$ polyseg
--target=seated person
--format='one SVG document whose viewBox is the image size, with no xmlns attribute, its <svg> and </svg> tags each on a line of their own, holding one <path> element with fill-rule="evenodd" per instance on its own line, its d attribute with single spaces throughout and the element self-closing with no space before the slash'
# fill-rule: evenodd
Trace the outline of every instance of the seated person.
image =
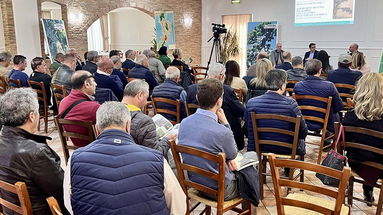
<svg viewBox="0 0 383 215">
<path fill-rule="evenodd" d="M 238 183 L 233 172 L 236 168 L 234 161 L 238 152 L 234 138 L 233 133 L 222 109 L 223 97 L 224 91 L 222 82 L 214 78 L 211 78 L 200 81 L 198 84 L 198 90 L 197 97 L 200 108 L 197 109 L 196 113 L 184 119 L 180 124 L 178 140 L 178 144 L 196 148 L 214 154 L 225 153 L 227 165 L 225 176 L 225 192 L 224 196 L 225 200 L 229 200 L 239 196 L 238 187 Z M 182 154 L 183 161 L 187 164 L 189 163 L 210 171 L 218 172 L 216 164 L 201 158 L 188 154 Z M 190 180 L 204 185 L 217 190 L 217 183 L 211 179 L 189 172 L 188 176 Z M 198 136 L 194 131 L 198 131 Z M 214 68 L 213 64 L 210 69 Z"/>
<path fill-rule="evenodd" d="M 165 68 L 169 67 L 172 61 L 171 60 L 167 55 L 167 48 L 166 46 L 162 46 L 158 51 L 158 55 L 159 55 L 158 59 L 162 62 Z"/>
<path fill-rule="evenodd" d="M 160 60 L 156 58 L 156 54 L 154 51 L 150 50 L 144 50 L 143 53 L 144 54 L 147 56 L 149 63 L 149 69 L 153 74 L 155 78 L 158 83 L 163 83 L 165 79 L 165 74 L 166 70 L 163 64 Z"/>
<path fill-rule="evenodd" d="M 305 70 L 304 71 L 303 61 L 301 57 L 300 56 L 296 56 L 292 58 L 292 63 L 293 69 L 287 70 L 287 74 L 288 76 L 287 80 L 301 81 L 307 78 L 307 74 Z M 288 87 L 290 87 L 289 85 Z M 292 85 L 291 87 L 293 87 Z"/>
<path fill-rule="evenodd" d="M 272 65 L 271 61 L 265 58 L 263 58 L 258 61 L 257 60 L 255 71 L 256 75 L 257 76 L 250 81 L 250 86 L 248 90 L 248 94 L 246 98 L 246 101 L 254 97 L 262 95 L 267 91 L 267 85 L 266 87 L 265 77 L 268 72 L 272 69 Z"/>
<path fill-rule="evenodd" d="M 295 84 L 294 89 L 294 93 L 298 95 L 310 95 L 322 97 L 327 98 L 331 96 L 332 98 L 332 102 L 329 116 L 328 121 L 327 130 L 332 133 L 334 132 L 334 120 L 339 120 L 338 112 L 343 109 L 343 104 L 338 92 L 333 83 L 321 79 L 320 76 L 322 68 L 322 62 L 316 59 L 309 59 L 306 63 L 305 69 L 308 76 L 306 79 Z M 309 105 L 324 108 L 326 107 L 325 103 L 317 101 L 309 100 L 300 100 L 298 105 Z M 306 122 L 308 127 L 308 130 L 312 131 L 316 131 L 320 130 L 323 126 L 323 124 L 316 122 L 307 120 Z M 324 118 L 324 114 L 317 112 L 304 110 L 302 113 L 303 115 L 316 116 L 314 117 Z"/>
<path fill-rule="evenodd" d="M 25 182 L 31 203 L 32 211 L 34 215 L 42 215 L 51 214 L 49 206 L 46 199 L 51 196 L 55 197 L 64 213 L 67 214 L 63 203 L 63 181 L 64 173 L 60 166 L 60 157 L 47 145 L 47 140 L 51 138 L 34 134 L 37 130 L 39 121 L 39 107 L 36 93 L 30 88 L 17 89 L 12 90 L 0 97 L 0 124 L 4 125 L 0 133 L 0 180 L 13 184 L 19 181 Z M 1 198 L 18 205 L 18 196 L 1 190 Z M 14 214 L 3 206 L 3 213 L 8 214 Z"/>
<path fill-rule="evenodd" d="M 149 64 L 147 57 L 145 55 L 141 54 L 142 55 L 138 55 L 137 60 L 135 67 L 130 70 L 128 74 L 128 77 L 131 78 L 140 79 L 144 79 L 149 85 L 149 90 L 151 96 L 154 87 L 158 85 L 158 84 L 152 73 L 148 68 Z"/>
<path fill-rule="evenodd" d="M 194 78 L 194 74 L 190 67 L 187 64 L 182 61 L 182 50 L 180 49 L 174 49 L 173 54 L 174 59 L 173 60 L 171 64 L 173 66 L 178 66 L 182 67 L 181 76 L 181 87 L 182 85 L 185 89 L 193 83 Z"/>
<path fill-rule="evenodd" d="M 70 54 L 66 54 L 65 56 L 64 54 L 64 59 L 62 63 L 62 64 L 53 75 L 52 78 L 52 83 L 55 84 L 64 86 L 67 89 L 68 95 L 72 87 L 71 84 L 71 77 L 74 72 L 74 70 L 76 67 L 76 58 L 74 55 Z"/>
<path fill-rule="evenodd" d="M 161 139 L 157 138 L 156 126 L 151 117 L 145 115 L 142 111 L 147 103 L 147 99 L 149 95 L 149 85 L 145 81 L 141 80 L 135 80 L 128 83 L 124 90 L 124 96 L 122 101 L 127 107 L 131 113 L 132 118 L 131 123 L 131 131 L 130 133 L 137 144 L 151 148 L 160 151 L 165 157 L 169 149 L 168 143 L 176 138 L 174 135 L 168 136 Z"/>
<path fill-rule="evenodd" d="M 284 70 L 275 69 L 267 72 L 265 79 L 269 90 L 264 95 L 253 98 L 248 101 L 246 111 L 246 118 L 248 133 L 248 144 L 247 151 L 255 151 L 255 146 L 253 126 L 250 112 L 255 112 L 258 114 L 272 114 L 283 115 L 293 117 L 301 116 L 301 113 L 297 103 L 294 99 L 284 96 L 284 94 L 286 87 L 287 75 Z M 282 129 L 289 129 L 294 131 L 294 127 L 288 122 L 276 120 L 258 120 L 258 127 L 270 127 Z M 304 140 L 307 135 L 307 127 L 305 121 L 302 116 L 301 120 L 299 134 L 299 141 L 297 147 L 297 155 L 305 155 L 306 153 Z M 267 133 L 262 135 L 261 138 L 270 140 L 286 142 L 293 142 L 293 137 L 281 134 Z M 283 147 L 269 146 L 262 146 L 262 152 L 270 152 L 280 154 L 290 154 L 291 150 Z"/>
<path fill-rule="evenodd" d="M 97 85 L 93 77 L 89 71 L 80 70 L 75 72 L 71 78 L 72 86 L 73 88 L 68 96 L 64 98 L 61 102 L 59 106 L 59 117 L 64 119 L 80 121 L 96 122 L 96 112 L 100 105 L 95 101 L 93 101 L 92 95 L 95 95 Z M 65 130 L 69 132 L 73 132 L 86 135 L 88 134 L 88 130 L 80 126 L 72 125 L 65 125 Z M 80 147 L 89 144 L 89 142 L 82 140 L 72 138 L 73 145 Z M 64 112 L 68 111 L 69 110 L 65 116 L 62 116 Z M 75 102 L 79 103 L 74 106 L 72 106 Z"/>
<path fill-rule="evenodd" d="M 22 87 L 29 87 L 28 82 L 27 82 L 29 79 L 28 75 L 24 72 L 23 72 L 27 66 L 27 64 L 26 57 L 25 57 L 21 55 L 15 55 L 13 59 L 14 68 L 10 71 L 9 76 L 8 76 L 10 80 L 20 80 L 21 86 Z M 12 83 L 10 85 L 14 87 L 19 87 Z"/>
<path fill-rule="evenodd" d="M 229 123 L 235 139 L 238 149 L 241 150 L 244 148 L 244 135 L 241 126 L 241 122 L 243 115 L 244 117 L 245 108 L 236 95 L 233 89 L 229 86 L 223 84 L 224 91 L 222 108 Z M 223 83 L 225 71 L 225 67 L 222 64 L 216 63 L 210 65 L 209 69 L 207 72 L 208 78 L 216 79 Z M 197 97 L 196 97 L 198 89 L 196 84 L 192 84 L 187 90 L 187 102 L 193 104 L 198 104 Z"/>
<path fill-rule="evenodd" d="M 112 61 L 114 66 L 113 71 L 111 75 L 113 75 L 118 76 L 123 86 L 124 89 L 127 83 L 127 79 L 122 71 L 122 67 L 121 58 L 119 56 L 115 55 L 110 58 Z"/>
<path fill-rule="evenodd" d="M 128 75 L 127 71 L 130 70 L 136 66 L 136 63 L 134 62 L 136 58 L 137 52 L 133 50 L 127 50 L 125 53 L 126 60 L 122 63 L 122 67 L 125 74 L 126 75 Z"/>
<path fill-rule="evenodd" d="M 254 78 L 256 77 L 256 72 L 255 74 L 256 68 L 256 64 L 255 64 L 251 66 L 250 66 L 247 71 L 246 74 L 247 75 L 243 77 L 243 79 L 245 82 L 248 89 L 250 88 L 250 81 Z"/>
<path fill-rule="evenodd" d="M 285 51 L 285 53 L 284 51 L 282 55 L 283 61 L 283 63 L 275 66 L 276 69 L 282 69 L 286 71 L 292 69 L 293 69 L 293 67 L 291 63 L 292 59 L 291 53 L 287 51 Z"/>
<path fill-rule="evenodd" d="M 0 52 L 0 76 L 3 76 L 8 77 L 8 75 L 11 69 L 9 68 L 11 64 L 12 56 L 9 52 L 5 51 L 4 52 Z"/>
<path fill-rule="evenodd" d="M 123 94 L 123 85 L 119 77 L 117 76 L 111 75 L 113 71 L 113 64 L 112 60 L 106 57 L 101 57 L 97 64 L 98 66 L 97 72 L 94 75 L 95 80 L 97 84 L 98 88 L 106 88 L 112 90 L 115 96 L 120 100 L 122 100 Z"/>
<path fill-rule="evenodd" d="M 245 81 L 239 77 L 240 75 L 240 69 L 239 65 L 236 61 L 230 60 L 225 64 L 226 69 L 224 85 L 228 85 L 234 89 L 241 89 L 243 93 L 244 96 L 246 96 L 248 89 Z"/>
<path fill-rule="evenodd" d="M 90 215 L 121 214 L 149 215 L 154 214 L 185 214 L 187 209 L 185 195 L 169 165 L 160 152 L 143 146 L 137 145 L 130 134 L 131 114 L 124 104 L 117 102 L 105 102 L 97 111 L 96 131 L 98 135 L 97 140 L 85 147 L 77 149 L 70 158 L 65 172 L 64 187 L 64 196 L 66 208 L 74 214 Z"/>
<path fill-rule="evenodd" d="M 62 53 L 57 53 L 55 59 L 54 59 L 52 64 L 49 67 L 50 74 L 54 74 L 61 65 L 64 59 L 64 54 Z"/>
<path fill-rule="evenodd" d="M 342 123 L 346 126 L 352 126 L 370 129 L 383 132 L 383 122 L 382 118 L 383 114 L 383 106 L 380 104 L 383 99 L 383 78 L 382 74 L 374 73 L 370 73 L 362 76 L 356 86 L 356 90 L 353 99 L 355 105 L 354 109 L 347 112 Z M 349 161 L 350 168 L 354 171 L 370 185 L 363 185 L 363 192 L 365 200 L 374 202 L 373 193 L 373 186 L 377 180 L 383 178 L 383 172 L 380 170 L 372 167 L 354 163 Z M 373 153 L 362 150 L 349 149 L 347 152 L 347 157 L 351 160 L 362 162 L 363 161 L 374 161 L 383 164 L 383 156 L 376 153 Z M 382 149 L 383 147 L 382 140 L 371 136 L 363 135 L 352 133 L 346 133 L 346 140 Z"/>
<path fill-rule="evenodd" d="M 92 75 L 93 74 L 97 71 L 97 63 L 100 56 L 99 56 L 97 51 L 89 51 L 87 54 L 87 59 L 86 64 L 82 67 L 82 71 L 83 70 L 89 71 Z M 77 63 L 77 58 L 76 61 Z"/>
<path fill-rule="evenodd" d="M 176 99 L 180 100 L 181 104 L 181 110 L 180 117 L 181 119 L 185 117 L 186 116 L 185 109 L 183 104 L 186 100 L 186 92 L 183 87 L 178 84 L 180 80 L 180 73 L 179 69 L 173 66 L 169 66 L 165 73 L 166 77 L 165 82 L 155 87 L 152 94 L 152 97 L 158 97 L 170 99 L 175 101 Z M 160 102 L 156 103 L 156 108 L 167 109 L 171 111 L 177 112 L 176 108 L 174 105 L 170 105 L 163 103 Z M 175 116 L 173 115 L 166 114 L 162 114 L 164 117 L 170 120 L 175 121 L 177 120 Z"/>
<path fill-rule="evenodd" d="M 340 84 L 344 84 L 355 85 L 357 81 L 362 75 L 362 73 L 358 71 L 351 70 L 350 67 L 352 63 L 352 57 L 347 54 L 343 54 L 339 56 L 338 63 L 338 69 L 328 72 L 328 75 L 327 80 L 334 83 L 335 84 L 339 83 Z M 344 88 L 340 88 L 338 89 L 339 93 L 354 93 L 349 90 L 350 89 Z"/>
</svg>

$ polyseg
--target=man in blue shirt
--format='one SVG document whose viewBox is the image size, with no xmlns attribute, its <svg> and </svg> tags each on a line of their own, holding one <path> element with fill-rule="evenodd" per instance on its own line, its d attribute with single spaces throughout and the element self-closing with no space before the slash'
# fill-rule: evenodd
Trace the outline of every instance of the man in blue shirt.
<svg viewBox="0 0 383 215">
<path fill-rule="evenodd" d="M 223 152 L 226 156 L 228 168 L 226 168 L 225 179 L 225 201 L 239 196 L 237 185 L 237 182 L 232 171 L 236 170 L 236 166 L 233 160 L 237 155 L 238 152 L 232 131 L 231 132 L 230 126 L 221 107 L 223 100 L 223 85 L 218 79 L 206 79 L 198 83 L 198 90 L 197 97 L 200 108 L 197 109 L 196 113 L 186 118 L 181 122 L 179 132 L 179 144 L 189 146 L 215 154 Z M 210 171 L 218 172 L 216 164 L 199 157 L 194 156 L 187 154 L 182 154 L 185 163 L 189 163 Z M 217 184 L 214 180 L 189 172 L 189 179 L 196 182 L 217 190 Z M 192 131 L 198 131 L 198 135 Z"/>
<path fill-rule="evenodd" d="M 26 57 L 21 55 L 15 55 L 15 57 L 13 59 L 14 68 L 11 71 L 9 75 L 9 79 L 14 80 L 20 80 L 22 87 L 28 87 L 28 83 L 26 82 L 30 79 L 29 78 L 27 74 L 23 72 L 27 66 L 27 64 Z M 12 86 L 17 87 L 19 87 L 13 84 L 11 84 Z"/>
</svg>

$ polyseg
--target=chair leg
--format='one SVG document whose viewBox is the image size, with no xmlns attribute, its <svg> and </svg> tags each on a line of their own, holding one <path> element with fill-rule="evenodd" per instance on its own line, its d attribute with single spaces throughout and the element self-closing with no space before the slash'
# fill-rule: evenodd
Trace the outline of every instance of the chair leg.
<svg viewBox="0 0 383 215">
<path fill-rule="evenodd" d="M 263 200 L 264 196 L 263 183 L 264 185 L 263 177 L 263 173 L 262 175 L 263 169 L 263 162 L 259 162 L 259 169 L 258 169 L 260 188 L 260 200 Z"/>
<path fill-rule="evenodd" d="M 382 213 L 383 199 L 383 184 L 382 182 L 380 189 L 379 198 L 377 208 L 376 214 L 379 215 Z"/>
<path fill-rule="evenodd" d="M 205 210 L 205 215 L 211 215 L 211 207 L 206 205 Z M 217 215 L 218 213 L 218 208 L 217 210 Z"/>
<path fill-rule="evenodd" d="M 44 117 L 45 127 L 45 133 L 47 133 L 48 127 L 48 118 L 47 113 Z"/>
<path fill-rule="evenodd" d="M 267 163 L 267 157 L 264 157 L 262 161 L 262 165 L 263 165 L 262 171 L 263 175 L 262 174 L 263 179 L 263 183 L 266 184 L 266 177 L 265 173 L 266 175 Z"/>
<path fill-rule="evenodd" d="M 349 181 L 349 185 L 347 193 L 348 203 L 351 207 L 353 203 L 353 191 L 354 181 L 354 177 L 352 176 L 350 176 Z"/>
<path fill-rule="evenodd" d="M 247 214 L 251 215 L 255 214 L 254 208 L 249 200 L 248 202 L 247 200 L 247 206 L 249 210 L 249 213 Z"/>
<path fill-rule="evenodd" d="M 300 182 L 304 182 L 304 171 L 302 168 L 300 171 Z M 304 161 L 304 156 L 301 156 L 300 159 L 302 161 Z"/>
<path fill-rule="evenodd" d="M 322 135 L 320 145 L 318 155 L 317 164 L 320 164 L 322 159 L 322 155 L 324 143 L 324 138 L 322 133 Z"/>
</svg>

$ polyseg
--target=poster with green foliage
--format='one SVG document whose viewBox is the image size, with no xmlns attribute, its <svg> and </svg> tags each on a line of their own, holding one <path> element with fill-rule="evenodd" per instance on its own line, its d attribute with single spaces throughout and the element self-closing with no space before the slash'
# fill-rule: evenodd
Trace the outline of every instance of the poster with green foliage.
<svg viewBox="0 0 383 215">
<path fill-rule="evenodd" d="M 68 51 L 69 47 L 67 36 L 65 28 L 64 21 L 63 20 L 43 19 L 42 20 L 43 28 L 44 30 L 45 40 L 48 45 L 49 54 L 51 59 L 54 59 L 57 53 L 61 53 L 65 54 Z"/>
<path fill-rule="evenodd" d="M 248 30 L 247 53 L 247 67 L 254 65 L 257 55 L 261 52 L 265 52 L 269 53 L 276 48 L 277 38 L 277 21 L 272 21 L 268 22 L 248 22 Z"/>
<path fill-rule="evenodd" d="M 160 47 L 165 46 L 171 49 L 174 49 L 176 44 L 175 39 L 174 17 L 174 14 L 171 10 L 167 12 L 155 12 L 155 25 L 156 33 L 157 51 Z"/>
<path fill-rule="evenodd" d="M 383 73 L 383 52 L 382 54 L 380 64 L 380 66 L 379 73 Z"/>
</svg>

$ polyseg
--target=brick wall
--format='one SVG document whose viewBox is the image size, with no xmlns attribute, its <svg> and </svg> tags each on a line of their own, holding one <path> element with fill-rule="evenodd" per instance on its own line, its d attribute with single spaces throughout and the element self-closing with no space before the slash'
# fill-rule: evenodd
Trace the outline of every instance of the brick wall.
<svg viewBox="0 0 383 215">
<path fill-rule="evenodd" d="M 63 6 L 63 18 L 67 25 L 67 32 L 70 46 L 76 48 L 81 56 L 87 49 L 87 29 L 91 24 L 103 15 L 115 9 L 122 7 L 134 7 L 154 17 L 154 11 L 174 11 L 174 16 L 176 39 L 176 47 L 182 49 L 185 56 L 189 56 L 193 58 L 193 64 L 199 64 L 201 61 L 201 0 L 49 0 Z M 1 7 L 6 11 L 3 15 L 5 29 L 6 48 L 11 51 L 16 50 L 16 46 L 14 36 L 14 28 L 12 33 L 13 23 L 12 0 L 1 0 Z M 70 18 L 70 13 L 79 13 L 83 14 L 83 18 L 82 22 L 78 23 L 73 22 Z M 193 22 L 191 28 L 186 28 L 183 23 L 184 16 L 193 18 Z M 41 3 L 48 0 L 39 0 L 38 10 L 41 11 Z M 126 31 L 134 31 L 127 26 Z"/>
<path fill-rule="evenodd" d="M 14 55 L 17 51 L 16 38 L 15 33 L 14 20 L 13 11 L 12 0 L 1 0 L 0 3 L 2 14 L 4 34 L 5 45 L 5 49 L 10 52 Z"/>
</svg>

